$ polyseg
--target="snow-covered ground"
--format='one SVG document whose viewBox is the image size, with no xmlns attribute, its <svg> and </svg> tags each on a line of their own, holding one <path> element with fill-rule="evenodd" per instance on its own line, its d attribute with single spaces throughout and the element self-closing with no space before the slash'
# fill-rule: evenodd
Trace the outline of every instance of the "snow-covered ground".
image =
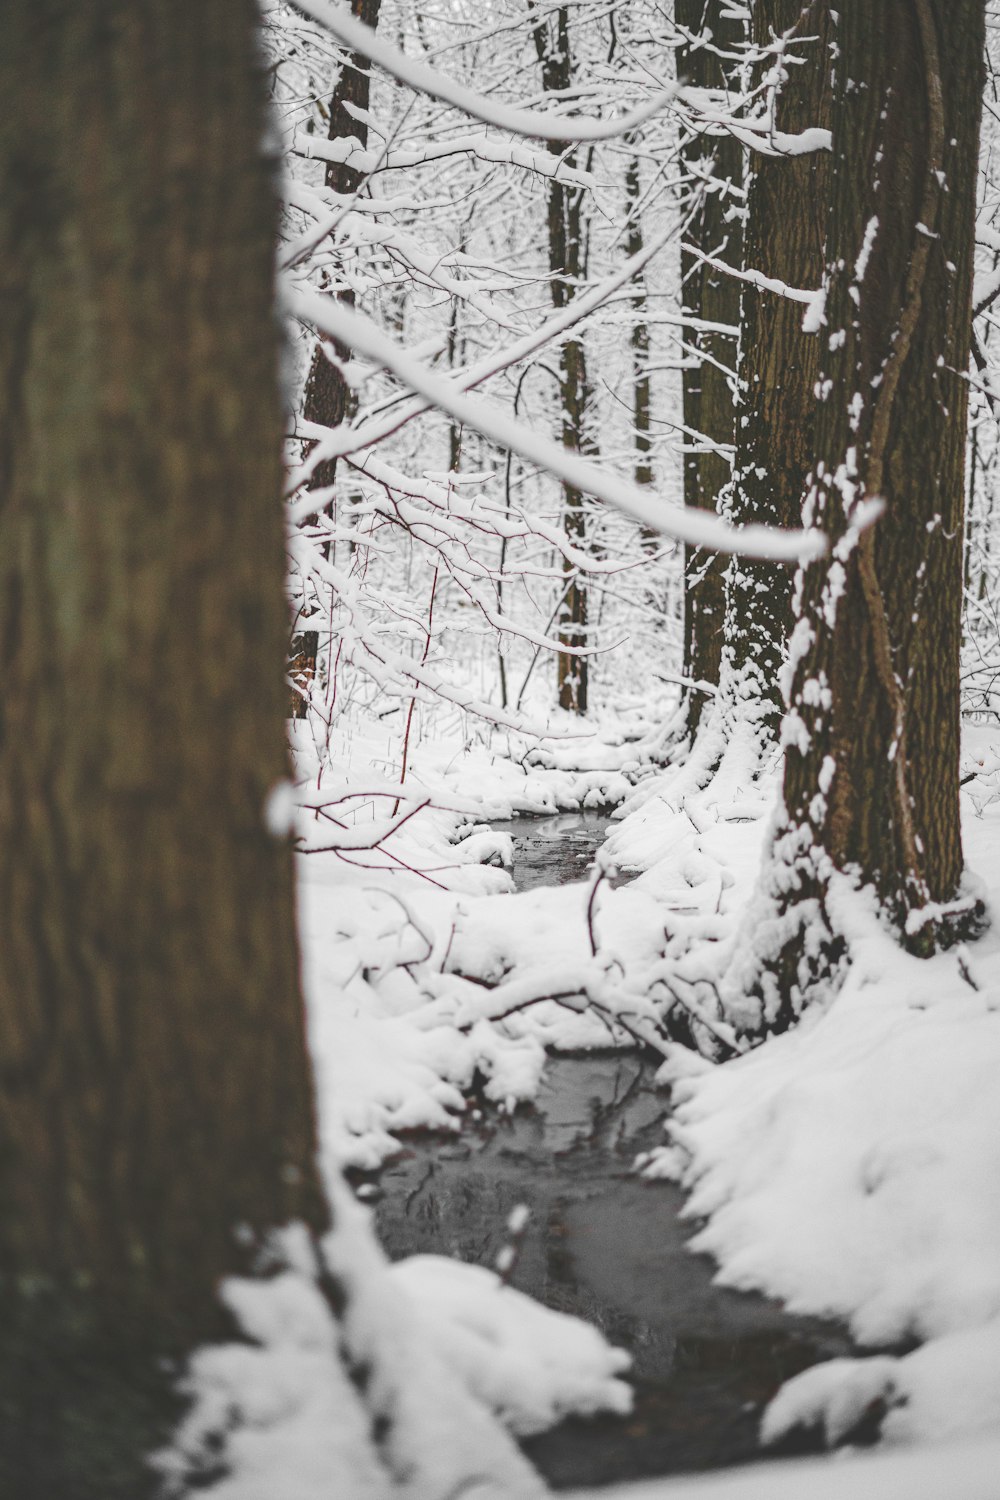
<svg viewBox="0 0 1000 1500">
<path fill-rule="evenodd" d="M 710 990 L 732 964 L 767 825 L 774 779 L 752 783 L 737 749 L 704 788 L 694 767 L 642 776 L 636 746 L 620 741 L 562 742 L 522 763 L 481 750 L 462 756 L 445 744 L 415 760 L 406 792 L 436 803 L 413 817 L 358 867 L 331 853 L 303 856 L 301 905 L 308 994 L 326 1166 L 375 1167 L 397 1149 L 398 1131 L 419 1126 L 459 1128 L 466 1088 L 478 1072 L 489 1096 L 510 1106 L 533 1095 L 544 1067 L 545 1045 L 607 1045 L 610 1036 L 654 1035 L 653 1020 L 671 1005 L 711 1022 Z M 888 1407 L 882 1433 L 889 1443 L 981 1432 L 1000 1421 L 1000 1032 L 1000 933 L 925 962 L 901 953 L 858 894 L 844 891 L 844 918 L 853 936 L 851 977 L 832 1007 L 752 1052 L 714 1065 L 668 1042 L 661 1077 L 673 1085 L 667 1144 L 643 1164 L 647 1173 L 679 1176 L 689 1189 L 695 1248 L 712 1253 L 726 1285 L 765 1290 L 795 1310 L 847 1321 L 860 1345 L 895 1353 L 810 1371 L 786 1387 L 766 1417 L 764 1439 L 775 1439 L 799 1421 L 821 1422 L 836 1442 L 876 1400 Z M 608 859 L 642 873 L 615 890 L 604 881 L 510 894 L 508 842 L 485 829 L 489 819 L 627 799 L 625 815 L 607 844 Z M 973 730 L 967 740 L 967 765 L 980 773 L 964 792 L 967 859 L 995 906 L 1000 885 L 1000 788 L 990 733 Z M 548 993 L 563 1003 L 531 1003 Z"/>
<path fill-rule="evenodd" d="M 633 727 L 521 757 L 446 741 L 419 749 L 396 807 L 398 769 L 357 731 L 335 782 L 303 741 L 297 748 L 298 788 L 277 790 L 268 813 L 276 830 L 293 820 L 312 852 L 299 856 L 304 969 L 324 1157 L 338 1228 L 323 1249 L 289 1231 L 285 1273 L 268 1283 L 231 1283 L 225 1297 L 251 1341 L 202 1350 L 190 1368 L 191 1414 L 161 1466 L 176 1482 L 223 1459 L 230 1471 L 210 1491 L 222 1500 L 305 1500 L 328 1495 L 331 1476 L 355 1499 L 536 1496 L 544 1490 L 510 1436 L 540 1430 L 569 1413 L 628 1410 L 627 1358 L 586 1325 L 538 1306 L 487 1270 L 428 1255 L 388 1267 L 339 1174 L 344 1165 L 372 1170 L 399 1149 L 399 1132 L 419 1126 L 459 1129 L 473 1077 L 504 1107 L 533 1097 L 550 1047 L 648 1041 L 662 1053 L 666 1138 L 636 1169 L 684 1182 L 696 1249 L 714 1255 L 725 1285 L 764 1290 L 794 1311 L 842 1319 L 871 1357 L 820 1364 L 786 1384 L 764 1416 L 762 1440 L 772 1442 L 800 1424 L 819 1425 L 834 1445 L 876 1413 L 890 1454 L 624 1489 L 637 1500 L 770 1500 L 860 1493 L 917 1500 L 994 1500 L 1000 1449 L 982 1440 L 1000 1424 L 1000 931 L 926 962 L 901 953 L 857 891 L 839 892 L 852 961 L 848 982 L 828 1009 L 810 1011 L 796 1030 L 747 1052 L 720 1019 L 712 998 L 737 967 L 775 784 L 773 765 L 755 779 L 753 747 L 733 742 L 711 778 L 704 759 L 656 772 L 643 765 L 643 736 Z M 489 819 L 619 803 L 619 820 L 591 876 L 577 884 L 512 893 L 509 838 L 490 832 Z M 965 852 L 994 910 L 1000 898 L 1000 758 L 987 731 L 966 737 Z M 315 1274 L 321 1253 L 349 1292 L 346 1324 L 338 1328 Z M 680 1015 L 716 1062 L 664 1038 L 666 1014 Z M 615 864 L 638 873 L 629 884 L 611 885 Z"/>
<path fill-rule="evenodd" d="M 1000 1095 L 994 1085 L 1000 1063 L 1000 932 L 991 930 L 971 948 L 957 948 L 924 962 L 899 951 L 862 895 L 844 888 L 839 894 L 840 923 L 850 935 L 851 967 L 845 986 L 826 1012 L 809 1011 L 797 1029 L 736 1060 L 692 1073 L 674 1084 L 669 1146 L 646 1170 L 678 1177 L 690 1190 L 687 1212 L 699 1227 L 691 1247 L 715 1256 L 725 1285 L 762 1290 L 782 1299 L 791 1311 L 833 1316 L 847 1322 L 860 1345 L 903 1352 L 818 1367 L 789 1382 L 765 1416 L 763 1439 L 774 1442 L 797 1424 L 822 1423 L 831 1444 L 845 1437 L 875 1402 L 888 1409 L 881 1431 L 887 1443 L 946 1439 L 997 1430 L 1000 1419 Z M 979 773 L 963 797 L 966 858 L 994 911 L 1000 895 L 1000 812 L 993 733 L 972 730 L 966 738 L 966 766 Z"/>
<path fill-rule="evenodd" d="M 852 1453 L 848 1462 L 834 1462 L 824 1459 L 772 1462 L 725 1473 L 639 1483 L 570 1494 L 565 1500 L 669 1500 L 996 1500 L 1000 1467 L 1000 1440 L 995 1438 L 957 1444 L 942 1444 L 934 1449 L 902 1450 L 866 1455 Z"/>
<path fill-rule="evenodd" d="M 347 840 L 368 844 L 395 827 L 378 847 L 300 856 L 300 911 L 305 983 L 318 1084 L 324 1155 L 331 1174 L 345 1165 L 373 1169 L 398 1149 L 398 1131 L 422 1126 L 458 1129 L 464 1108 L 463 1092 L 478 1071 L 489 1097 L 509 1106 L 535 1095 L 544 1065 L 544 1043 L 607 1045 L 608 1025 L 593 1015 L 550 1005 L 522 1012 L 501 1026 L 490 1019 L 534 997 L 599 982 L 603 972 L 592 960 L 585 886 L 513 893 L 510 837 L 491 833 L 487 820 L 619 805 L 640 767 L 633 744 L 619 735 L 619 743 L 556 744 L 521 761 L 481 749 L 463 753 L 461 741 L 424 747 L 411 766 L 406 788 L 409 800 L 393 813 L 397 786 L 387 780 L 373 740 L 352 746 L 356 763 L 336 787 L 319 777 L 308 745 L 299 747 L 299 827 L 311 849 Z M 655 900 L 630 890 L 602 889 L 590 915 L 607 960 L 655 961 L 663 929 Z M 314 811 L 316 803 L 341 796 L 352 791 L 350 827 L 336 828 Z M 409 806 L 420 810 L 399 827 Z M 343 821 L 344 804 L 332 808 Z"/>
</svg>

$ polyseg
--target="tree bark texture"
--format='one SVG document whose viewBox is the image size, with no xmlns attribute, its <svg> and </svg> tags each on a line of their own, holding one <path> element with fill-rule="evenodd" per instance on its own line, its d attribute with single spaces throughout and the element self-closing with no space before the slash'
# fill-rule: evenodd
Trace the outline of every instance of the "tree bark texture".
<svg viewBox="0 0 1000 1500">
<path fill-rule="evenodd" d="M 551 296 L 555 309 L 564 308 L 576 294 L 583 276 L 585 255 L 584 189 L 552 177 L 549 188 L 547 221 Z M 560 403 L 562 443 L 571 450 L 594 453 L 595 446 L 589 424 L 591 393 L 582 335 L 568 337 L 560 347 Z M 573 77 L 568 5 L 560 5 L 546 21 L 535 20 L 534 37 L 545 92 L 569 91 Z M 588 604 L 586 586 L 572 561 L 563 557 L 564 598 L 558 619 L 558 638 L 563 646 L 577 648 L 587 645 Z M 588 703 L 588 659 L 564 650 L 557 652 L 557 700 L 560 707 L 574 713 L 586 714 Z M 584 496 L 570 485 L 563 485 L 563 530 L 573 546 L 582 550 L 588 545 Z M 577 154 L 568 143 L 556 143 L 552 149 L 559 151 L 569 169 L 577 164 Z"/>
<path fill-rule="evenodd" d="M 803 330 L 804 304 L 743 282 L 740 316 L 739 401 L 732 484 L 727 510 L 734 523 L 794 527 L 799 523 L 806 483 L 814 457 L 814 422 L 822 340 Z M 744 246 L 744 267 L 803 291 L 819 289 L 824 271 L 831 152 L 823 150 L 797 155 L 751 153 Z M 767 57 L 756 81 L 772 80 L 775 130 L 789 134 L 831 125 L 833 20 L 828 0 L 754 0 L 751 41 L 760 49 L 785 36 L 785 54 Z M 784 566 L 734 556 L 726 570 L 725 649 L 736 676 L 748 681 L 762 708 L 761 722 L 774 735 L 784 708 L 779 675 L 791 626 L 792 573 Z"/>
<path fill-rule="evenodd" d="M 368 128 L 365 118 L 359 119 L 351 110 L 368 111 L 370 95 L 370 62 L 357 54 L 351 54 L 345 62 L 330 100 L 328 138 L 335 141 L 357 137 L 363 146 L 367 144 Z M 352 414 L 353 393 L 339 366 L 326 356 L 321 345 L 316 345 L 306 383 L 303 414 L 306 420 L 332 428 L 339 425 Z M 345 198 L 356 194 L 365 181 L 362 174 L 345 163 L 327 162 L 325 172 L 325 187 Z M 351 0 L 351 13 L 374 30 L 377 25 L 381 0 Z M 318 463 L 309 480 L 309 489 L 327 488 L 335 483 L 336 458 Z M 339 293 L 342 300 L 353 307 L 355 294 L 348 287 Z M 351 353 L 344 346 L 336 345 L 334 351 L 338 360 L 346 361 Z"/>
<path fill-rule="evenodd" d="M 0 808 L 0 1453 L 18 1474 L 11 1495 L 136 1497 L 141 1487 L 110 1455 L 142 1381 L 116 1377 L 130 1349 L 176 1354 L 216 1330 L 218 1280 L 245 1267 L 267 1230 L 294 1218 L 324 1223 L 296 949 L 290 848 L 264 828 L 269 791 L 286 776 L 284 544 L 279 498 L 281 434 L 272 279 L 276 210 L 269 167 L 259 152 L 265 126 L 252 0 L 7 0 L 0 23 Z M 139 1452 L 130 1428 L 115 1452 Z"/>
<path fill-rule="evenodd" d="M 691 210 L 680 255 L 684 310 L 694 321 L 684 330 L 683 408 L 685 428 L 684 504 L 715 512 L 720 498 L 730 481 L 735 418 L 734 386 L 724 371 L 735 364 L 740 307 L 740 281 L 706 263 L 704 256 L 741 268 L 744 161 L 743 147 L 731 134 L 694 135 L 682 143 L 682 158 L 693 178 Z M 725 560 L 720 554 L 685 548 L 684 674 L 690 681 L 718 684 L 723 638 Z M 727 61 L 720 53 L 738 53 L 744 42 L 744 23 L 725 0 L 675 0 L 675 20 L 703 42 L 687 42 L 677 53 L 678 76 L 694 88 L 726 89 Z M 689 736 L 696 732 L 707 697 L 703 692 L 688 690 L 686 724 Z"/>
<path fill-rule="evenodd" d="M 963 866 L 959 818 L 959 680 L 964 482 L 977 153 L 983 81 L 984 11 L 982 0 L 853 0 L 840 8 L 827 297 L 816 433 L 817 457 L 805 518 L 829 533 L 831 553 L 799 574 L 792 651 L 794 674 L 786 723 L 785 823 L 771 861 L 782 908 L 794 907 L 799 919 L 771 967 L 772 990 L 788 1020 L 812 979 L 836 964 L 839 940 L 825 912 L 825 893 L 836 871 L 873 887 L 910 947 L 922 953 L 974 922 L 977 913 L 957 902 Z M 864 529 L 864 506 L 873 500 L 885 503 L 880 520 Z"/>
</svg>

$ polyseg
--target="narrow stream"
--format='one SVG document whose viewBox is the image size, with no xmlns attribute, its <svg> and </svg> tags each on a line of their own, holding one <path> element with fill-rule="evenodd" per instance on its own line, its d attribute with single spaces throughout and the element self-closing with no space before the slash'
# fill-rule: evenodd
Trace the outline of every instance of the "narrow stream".
<svg viewBox="0 0 1000 1500">
<path fill-rule="evenodd" d="M 629 1052 L 554 1056 L 536 1104 L 508 1116 L 486 1106 L 474 1110 L 460 1136 L 413 1135 L 405 1154 L 381 1172 L 376 1216 L 379 1235 L 391 1258 L 432 1251 L 491 1266 L 505 1241 L 505 1223 L 514 1206 L 525 1203 L 532 1214 L 511 1284 L 552 1307 L 585 1317 L 632 1354 L 636 1402 L 631 1418 L 571 1419 L 523 1446 L 553 1488 L 718 1467 L 760 1457 L 755 1436 L 762 1408 L 784 1380 L 813 1363 L 852 1351 L 847 1335 L 818 1321 L 788 1317 L 776 1302 L 712 1286 L 714 1265 L 685 1249 L 692 1226 L 679 1218 L 685 1196 L 669 1182 L 644 1183 L 630 1171 L 636 1152 L 660 1143 L 668 1097 L 653 1084 L 647 1061 Z M 587 864 L 604 836 L 606 816 L 586 814 L 506 825 L 515 836 L 515 879 L 520 889 L 584 878 Z"/>
</svg>

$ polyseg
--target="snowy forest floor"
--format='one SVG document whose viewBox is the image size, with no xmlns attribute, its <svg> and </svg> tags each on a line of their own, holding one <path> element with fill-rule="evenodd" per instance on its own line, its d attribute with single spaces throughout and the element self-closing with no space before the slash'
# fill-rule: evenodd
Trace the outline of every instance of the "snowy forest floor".
<svg viewBox="0 0 1000 1500">
<path fill-rule="evenodd" d="M 776 783 L 776 767 L 755 783 L 732 761 L 704 787 L 682 767 L 654 770 L 642 758 L 653 727 L 634 719 L 531 752 L 505 743 L 471 748 L 458 736 L 424 741 L 413 755 L 398 808 L 399 746 L 359 728 L 320 760 L 306 724 L 296 727 L 297 829 L 311 852 L 300 856 L 301 929 L 325 1171 L 334 1186 L 344 1168 L 373 1171 L 399 1151 L 401 1131 L 460 1129 L 471 1087 L 510 1110 L 536 1096 L 550 1050 L 634 1044 L 635 1034 L 653 1039 L 661 1054 L 665 1136 L 636 1169 L 683 1184 L 694 1250 L 711 1253 L 724 1286 L 762 1291 L 796 1313 L 841 1320 L 872 1357 L 821 1363 L 785 1385 L 765 1416 L 762 1439 L 771 1443 L 799 1425 L 821 1426 L 831 1446 L 876 1414 L 886 1444 L 971 1437 L 996 1428 L 1000 1413 L 1000 931 L 924 962 L 901 952 L 861 893 L 844 897 L 852 968 L 835 1002 L 752 1052 L 715 1064 L 661 1037 L 654 1020 L 669 1002 L 713 1027 L 708 997 L 739 951 Z M 522 1299 L 483 1269 L 426 1262 L 400 1265 L 391 1275 L 433 1311 L 446 1353 L 474 1393 L 517 1431 L 539 1430 L 568 1412 L 627 1409 L 622 1358 L 594 1332 Z M 490 823 L 584 807 L 617 808 L 611 838 L 579 883 L 513 892 L 510 837 Z M 965 740 L 965 853 L 992 912 L 1000 899 L 1000 733 L 971 727 Z M 612 883 L 614 867 L 635 873 L 629 883 Z"/>
</svg>

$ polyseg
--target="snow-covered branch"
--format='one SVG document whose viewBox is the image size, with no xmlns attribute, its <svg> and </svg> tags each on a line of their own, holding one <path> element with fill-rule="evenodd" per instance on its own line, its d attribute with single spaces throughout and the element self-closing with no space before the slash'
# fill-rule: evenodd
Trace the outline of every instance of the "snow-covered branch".
<svg viewBox="0 0 1000 1500">
<path fill-rule="evenodd" d="M 666 505 L 623 476 L 611 474 L 512 417 L 494 403 L 468 397 L 447 379 L 403 350 L 362 315 L 308 288 L 290 288 L 287 293 L 290 309 L 305 322 L 395 374 L 405 385 L 451 416 L 501 446 L 544 468 L 564 482 L 613 506 L 646 527 L 703 549 L 790 562 L 819 557 L 825 549 L 825 539 L 820 531 L 782 531 L 762 526 L 733 527 L 708 512 Z"/>
<path fill-rule="evenodd" d="M 495 102 L 464 86 L 429 65 L 407 56 L 352 16 L 346 7 L 333 5 L 326 0 L 295 0 L 296 7 L 317 21 L 351 49 L 377 64 L 401 83 L 452 106 L 483 123 L 517 135 L 565 143 L 600 142 L 626 136 L 676 98 L 678 87 L 672 84 L 658 91 L 651 99 L 612 120 L 599 120 L 577 115 L 560 116 L 553 113 L 528 110 Z"/>
</svg>

